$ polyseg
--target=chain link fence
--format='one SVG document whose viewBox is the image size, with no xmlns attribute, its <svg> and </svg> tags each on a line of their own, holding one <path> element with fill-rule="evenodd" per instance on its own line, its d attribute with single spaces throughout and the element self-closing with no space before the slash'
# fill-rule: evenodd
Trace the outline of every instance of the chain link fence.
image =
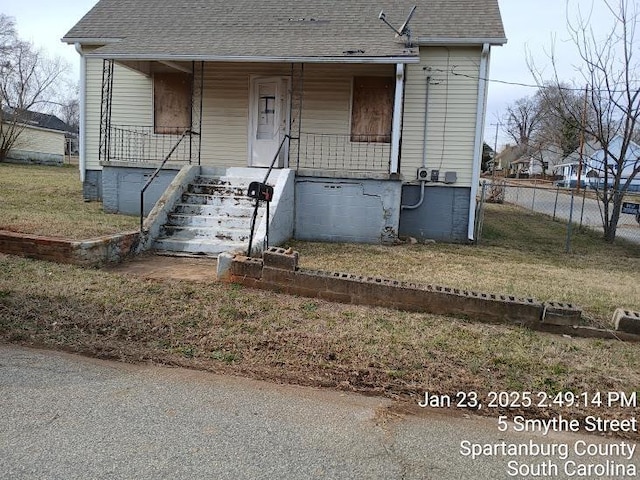
<svg viewBox="0 0 640 480">
<path fill-rule="evenodd" d="M 574 228 L 588 228 L 603 234 L 602 209 L 602 204 L 598 199 L 594 190 L 582 188 L 578 193 L 574 190 L 560 187 L 547 183 L 541 185 L 512 183 L 507 181 L 483 181 L 480 192 L 479 217 L 476 234 L 476 239 L 481 239 L 483 223 L 484 202 L 512 204 L 531 211 L 546 215 L 555 220 L 566 224 L 566 250 L 570 251 L 571 234 Z M 627 194 L 624 199 L 625 207 L 620 215 L 617 228 L 616 238 L 621 238 L 640 245 L 640 194 Z"/>
</svg>

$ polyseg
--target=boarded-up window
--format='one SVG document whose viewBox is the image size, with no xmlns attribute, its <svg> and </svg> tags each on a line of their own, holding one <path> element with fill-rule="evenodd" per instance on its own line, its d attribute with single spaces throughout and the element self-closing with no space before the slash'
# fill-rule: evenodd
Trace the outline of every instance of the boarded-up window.
<svg viewBox="0 0 640 480">
<path fill-rule="evenodd" d="M 354 82 L 351 127 L 351 142 L 369 142 L 390 143 L 391 136 L 394 96 L 394 79 L 390 77 L 355 77 Z"/>
<path fill-rule="evenodd" d="M 154 73 L 154 131 L 158 134 L 178 134 L 189 128 L 191 124 L 191 76 L 186 73 Z"/>
</svg>

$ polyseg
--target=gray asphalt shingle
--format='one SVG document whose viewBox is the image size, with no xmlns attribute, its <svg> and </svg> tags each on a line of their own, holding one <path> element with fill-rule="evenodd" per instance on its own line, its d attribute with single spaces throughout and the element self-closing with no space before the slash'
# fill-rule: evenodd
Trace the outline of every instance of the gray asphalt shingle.
<svg viewBox="0 0 640 480">
<path fill-rule="evenodd" d="M 478 44 L 481 39 L 503 44 L 505 38 L 497 0 L 432 0 L 420 2 L 400 0 L 384 0 L 376 3 L 366 0 L 344 1 L 316 0 L 238 0 L 227 2 L 211 0 L 102 0 L 62 38 L 67 42 L 106 39 L 116 39 L 97 50 L 98 54 L 147 58 L 179 56 L 208 57 L 232 56 L 241 57 L 328 57 L 354 56 L 349 51 L 365 51 L 354 55 L 382 57 L 416 55 L 415 49 L 408 49 L 378 17 L 383 8 L 387 18 L 398 29 L 414 4 L 418 7 L 410 24 L 413 41 L 468 40 Z"/>
</svg>

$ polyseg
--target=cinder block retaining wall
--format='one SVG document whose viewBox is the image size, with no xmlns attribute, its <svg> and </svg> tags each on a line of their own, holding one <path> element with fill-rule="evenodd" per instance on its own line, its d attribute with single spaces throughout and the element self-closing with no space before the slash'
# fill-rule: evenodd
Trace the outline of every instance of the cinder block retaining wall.
<svg viewBox="0 0 640 480">
<path fill-rule="evenodd" d="M 5 231 L 0 231 L 0 252 L 37 259 L 83 266 L 94 266 L 121 261 L 132 252 L 139 240 L 139 232 L 131 232 L 81 241 L 76 241 L 64 239 L 17 233 Z"/>
<path fill-rule="evenodd" d="M 354 275 L 343 273 L 315 271 L 298 268 L 298 252 L 272 247 L 263 253 L 262 258 L 251 258 L 239 255 L 221 254 L 218 259 L 218 280 L 279 292 L 346 303 L 388 307 L 404 310 L 446 315 L 465 316 L 475 320 L 510 323 L 548 332 L 576 336 L 610 338 L 639 341 L 638 325 L 628 327 L 629 321 L 618 323 L 623 327 L 615 331 L 602 330 L 579 325 L 581 318 L 581 310 L 573 305 L 554 302 L 539 302 L 533 299 L 523 299 L 515 297 L 465 291 L 452 288 Z"/>
</svg>

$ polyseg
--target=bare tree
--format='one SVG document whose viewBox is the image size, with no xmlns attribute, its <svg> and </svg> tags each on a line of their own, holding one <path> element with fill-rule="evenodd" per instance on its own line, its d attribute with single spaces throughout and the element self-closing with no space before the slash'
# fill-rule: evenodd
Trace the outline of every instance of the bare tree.
<svg viewBox="0 0 640 480">
<path fill-rule="evenodd" d="M 507 107 L 507 112 L 503 122 L 504 126 L 504 131 L 514 140 L 517 145 L 525 147 L 528 146 L 531 140 L 535 135 L 540 125 L 541 121 L 539 106 L 535 99 L 531 97 L 523 97 Z"/>
<path fill-rule="evenodd" d="M 575 21 L 568 21 L 568 30 L 572 40 L 578 51 L 581 62 L 576 68 L 587 87 L 587 116 L 584 108 L 578 108 L 573 100 L 575 91 L 584 90 L 584 86 L 575 82 L 569 89 L 559 81 L 557 58 L 551 55 L 558 95 L 555 101 L 561 104 L 583 131 L 585 136 L 599 143 L 602 148 L 597 196 L 602 206 L 602 219 L 605 240 L 612 243 L 615 239 L 623 197 L 640 171 L 640 158 L 631 143 L 639 127 L 640 107 L 640 64 L 635 56 L 639 52 L 635 36 L 639 18 L 638 4 L 632 0 L 602 0 L 611 17 L 611 26 L 606 36 L 599 38 L 590 25 L 596 20 L 601 26 L 607 19 L 603 18 L 591 19 L 580 14 Z M 532 67 L 532 72 L 540 84 L 543 84 L 538 71 Z"/>
<path fill-rule="evenodd" d="M 59 83 L 56 97 L 50 102 L 53 106 L 53 113 L 70 126 L 79 129 L 80 117 L 79 88 L 78 83 L 65 78 L 65 81 Z"/>
<path fill-rule="evenodd" d="M 42 51 L 35 49 L 31 43 L 20 40 L 17 36 L 14 19 L 0 13 L 0 161 L 5 160 L 9 152 L 17 143 L 21 134 L 25 127 L 25 121 L 32 109 L 41 111 L 51 106 L 50 100 L 55 96 L 57 83 L 66 70 L 66 66 L 60 58 L 47 58 Z"/>
<path fill-rule="evenodd" d="M 521 155 L 527 156 L 532 164 L 538 166 L 544 176 L 552 171 L 549 160 L 558 156 L 565 157 L 576 150 L 579 146 L 580 132 L 580 125 L 573 116 L 573 111 L 578 111 L 583 100 L 579 93 L 574 91 L 568 84 L 545 84 L 531 97 L 523 97 L 507 107 L 507 113 L 504 119 L 505 131 L 515 142 Z"/>
<path fill-rule="evenodd" d="M 540 88 L 535 96 L 541 120 L 540 125 L 536 133 L 536 142 L 544 148 L 559 147 L 565 157 L 578 149 L 580 136 L 580 123 L 574 117 L 574 112 L 579 112 L 584 102 L 581 93 L 574 91 L 570 85 L 566 83 L 555 84 L 547 84 Z"/>
</svg>

